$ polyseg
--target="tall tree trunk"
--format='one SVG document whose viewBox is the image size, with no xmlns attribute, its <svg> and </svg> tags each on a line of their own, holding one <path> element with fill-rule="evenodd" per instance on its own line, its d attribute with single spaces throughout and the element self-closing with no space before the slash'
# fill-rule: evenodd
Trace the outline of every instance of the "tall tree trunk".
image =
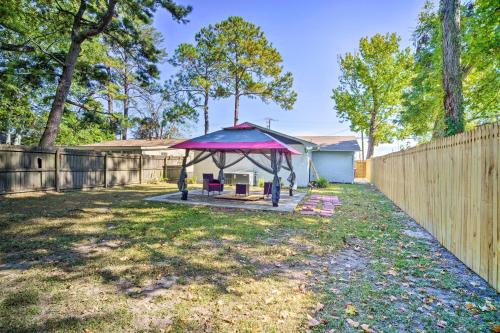
<svg viewBox="0 0 500 333">
<path fill-rule="evenodd" d="M 368 141 L 367 152 L 366 159 L 370 159 L 372 156 L 374 152 L 374 138 L 371 133 L 368 137 Z"/>
<path fill-rule="evenodd" d="M 204 130 L 206 135 L 209 131 L 209 117 L 208 113 L 209 107 L 208 109 L 209 97 L 209 91 L 207 90 L 205 91 L 204 102 Z"/>
<path fill-rule="evenodd" d="M 235 127 L 238 123 L 239 119 L 239 95 L 235 95 L 235 102 L 234 119 L 234 125 Z"/>
<path fill-rule="evenodd" d="M 375 143 L 376 125 L 375 123 L 376 119 L 376 112 L 372 110 L 371 115 L 370 124 L 368 136 L 368 144 L 366 158 L 367 159 L 371 158 L 374 152 Z"/>
<path fill-rule="evenodd" d="M 7 116 L 4 122 L 5 134 L 6 135 L 5 140 L 5 144 L 10 145 L 12 141 L 11 131 L 10 124 L 10 118 L 8 113 L 7 112 Z"/>
<path fill-rule="evenodd" d="M 441 0 L 440 4 L 441 10 L 442 39 L 443 59 L 443 85 L 445 93 L 444 99 L 445 117 L 446 135 L 453 135 L 464 131 L 463 103 L 462 88 L 462 82 L 460 62 L 460 0 Z"/>
<path fill-rule="evenodd" d="M 71 42 L 69 50 L 66 55 L 61 74 L 58 84 L 45 129 L 38 146 L 47 148 L 53 146 L 57 137 L 62 114 L 67 97 L 69 93 L 78 57 L 81 51 L 81 45 L 85 40 L 102 32 L 109 24 L 114 14 L 117 0 L 109 0 L 106 13 L 102 17 L 96 24 L 82 31 L 80 30 L 83 17 L 86 10 L 87 4 L 87 0 L 80 0 L 79 10 L 74 16 L 71 34 Z"/>
<path fill-rule="evenodd" d="M 364 147 L 364 133 L 362 129 L 361 132 L 361 154 L 362 160 L 365 160 Z"/>
<path fill-rule="evenodd" d="M 48 118 L 47 124 L 43 134 L 39 142 L 40 147 L 48 148 L 53 146 L 56 140 L 65 103 L 70 90 L 74 71 L 78 57 L 81 51 L 81 42 L 77 41 L 72 37 L 72 40 L 69 51 L 64 62 L 63 71 L 59 80 L 55 95 Z"/>
<path fill-rule="evenodd" d="M 124 124 L 122 130 L 122 140 L 127 140 L 128 130 L 129 107 L 129 88 L 128 73 L 126 69 L 125 68 L 124 82 L 123 80 L 124 95 L 125 97 L 123 103 L 123 110 Z"/>
<path fill-rule="evenodd" d="M 110 114 L 110 116 L 113 112 L 113 96 L 109 93 L 107 94 L 108 114 Z"/>
<path fill-rule="evenodd" d="M 107 96 L 107 106 L 108 114 L 110 114 L 110 116 L 113 112 L 113 97 L 110 91 L 110 87 L 112 82 L 111 75 L 111 68 L 109 67 L 108 66 L 107 71 L 108 75 L 110 79 L 108 83 Z"/>
<path fill-rule="evenodd" d="M 235 97 L 234 104 L 235 102 L 234 109 L 234 125 L 235 127 L 238 123 L 239 119 L 239 96 L 240 98 L 239 89 L 239 82 L 238 78 L 236 78 L 235 87 Z"/>
<path fill-rule="evenodd" d="M 235 95 L 235 102 L 234 119 L 234 126 L 237 126 L 239 121 L 239 99 L 240 95 L 238 94 L 239 95 Z"/>
</svg>

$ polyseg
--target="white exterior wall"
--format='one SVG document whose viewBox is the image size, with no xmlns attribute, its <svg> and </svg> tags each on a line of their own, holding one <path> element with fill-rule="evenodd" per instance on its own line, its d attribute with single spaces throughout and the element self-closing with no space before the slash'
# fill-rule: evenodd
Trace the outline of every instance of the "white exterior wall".
<svg viewBox="0 0 500 333">
<path fill-rule="evenodd" d="M 143 154 L 149 155 L 160 156 L 158 155 L 169 156 L 178 156 L 183 157 L 185 153 L 185 149 L 171 149 L 169 148 L 165 149 L 143 148 L 142 151 Z"/>
<path fill-rule="evenodd" d="M 307 186 L 309 182 L 309 161 L 311 154 L 310 152 L 305 153 L 303 145 L 289 145 L 302 153 L 301 155 L 292 155 L 292 162 L 296 176 L 296 186 L 301 187 Z M 272 181 L 272 175 L 261 169 L 245 158 L 238 163 L 224 170 L 226 173 L 241 171 L 249 171 L 254 172 L 256 180 L 263 179 L 266 181 Z M 193 175 L 198 183 L 202 183 L 202 173 L 213 173 L 214 177 L 217 177 L 219 169 L 216 167 L 211 158 L 209 158 L 199 163 L 194 165 L 194 171 Z M 266 166 L 270 166 L 269 160 L 263 156 L 256 154 L 251 156 Z M 279 174 L 282 179 L 283 184 L 288 185 L 287 179 L 289 175 L 288 171 L 282 169 Z M 233 161 L 242 155 L 236 154 L 227 154 L 227 162 Z M 283 164 L 286 165 L 285 159 Z"/>
<path fill-rule="evenodd" d="M 334 151 L 314 151 L 312 154 L 313 163 L 320 177 L 325 177 L 329 182 L 350 183 L 354 183 L 354 152 Z"/>
</svg>

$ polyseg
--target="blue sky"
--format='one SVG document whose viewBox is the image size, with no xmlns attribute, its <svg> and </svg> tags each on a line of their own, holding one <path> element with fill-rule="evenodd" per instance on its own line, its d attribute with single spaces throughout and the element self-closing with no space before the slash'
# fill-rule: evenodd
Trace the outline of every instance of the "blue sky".
<svg viewBox="0 0 500 333">
<path fill-rule="evenodd" d="M 271 124 L 273 129 L 293 135 L 346 135 L 351 134 L 348 123 L 341 123 L 336 115 L 331 98 L 331 91 L 338 83 L 338 55 L 356 50 L 360 38 L 378 33 L 396 32 L 402 38 L 402 46 L 411 46 L 411 34 L 417 22 L 418 14 L 426 0 L 363 0 L 299 1 L 269 0 L 265 1 L 221 0 L 217 1 L 179 0 L 179 4 L 189 4 L 193 6 L 193 11 L 188 18 L 190 22 L 186 24 L 180 24 L 173 21 L 165 11 L 159 11 L 155 17 L 155 26 L 164 35 L 164 46 L 170 55 L 180 42 L 193 42 L 195 33 L 204 26 L 221 21 L 232 15 L 239 16 L 261 27 L 269 41 L 271 41 L 283 57 L 285 70 L 291 71 L 294 77 L 294 89 L 299 95 L 293 110 L 285 111 L 273 104 L 266 104 L 259 100 L 242 99 L 240 103 L 240 120 L 252 122 L 263 125 L 267 116 L 277 120 Z M 220 101 L 212 101 L 210 105 L 211 130 L 217 130 L 224 126 L 232 124 L 233 110 L 233 99 L 227 99 Z M 176 71 L 168 64 L 160 65 L 162 79 L 166 79 Z M 203 124 L 201 118 L 189 134 L 195 136 L 203 133 Z M 386 150 L 381 146 L 379 153 Z"/>
</svg>

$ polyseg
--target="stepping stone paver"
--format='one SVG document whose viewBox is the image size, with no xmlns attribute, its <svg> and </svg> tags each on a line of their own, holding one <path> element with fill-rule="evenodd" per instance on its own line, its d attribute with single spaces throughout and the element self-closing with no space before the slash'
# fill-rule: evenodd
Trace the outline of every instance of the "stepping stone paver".
<svg viewBox="0 0 500 333">
<path fill-rule="evenodd" d="M 305 215 L 318 215 L 322 217 L 330 217 L 334 215 L 335 207 L 341 205 L 340 201 L 337 196 L 317 195 L 311 195 L 303 205 L 301 209 L 300 214 Z"/>
</svg>

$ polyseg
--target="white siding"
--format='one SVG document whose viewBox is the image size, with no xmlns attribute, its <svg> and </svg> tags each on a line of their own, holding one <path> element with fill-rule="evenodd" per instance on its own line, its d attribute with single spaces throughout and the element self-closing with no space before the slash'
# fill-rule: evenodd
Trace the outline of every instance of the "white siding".
<svg viewBox="0 0 500 333">
<path fill-rule="evenodd" d="M 330 182 L 353 183 L 354 179 L 354 152 L 332 151 L 315 151 L 312 154 L 313 163 L 320 177 L 325 177 Z"/>
<path fill-rule="evenodd" d="M 159 156 L 157 155 L 170 156 L 184 156 L 186 150 L 182 149 L 174 149 L 166 148 L 168 149 L 162 148 L 163 149 L 147 148 L 143 148 L 141 153 L 148 155 L 152 155 Z"/>
<path fill-rule="evenodd" d="M 309 181 L 309 166 L 310 152 L 306 153 L 305 154 L 303 145 L 289 145 L 302 153 L 301 155 L 292 155 L 292 162 L 296 176 L 296 186 L 301 187 L 307 186 Z M 272 175 L 254 165 L 253 163 L 245 158 L 234 166 L 225 169 L 225 172 L 248 171 L 254 172 L 256 180 L 263 179 L 266 181 L 272 181 Z M 213 173 L 216 178 L 219 171 L 210 157 L 194 166 L 194 171 L 193 175 L 199 184 L 201 182 L 203 173 Z M 253 157 L 264 165 L 271 165 L 268 159 L 256 154 L 251 157 Z M 279 174 L 284 184 L 288 185 L 287 179 L 289 175 L 288 171 L 282 169 Z M 227 161 L 233 161 L 241 155 L 231 154 L 227 154 Z M 283 165 L 286 165 L 285 160 Z"/>
</svg>

